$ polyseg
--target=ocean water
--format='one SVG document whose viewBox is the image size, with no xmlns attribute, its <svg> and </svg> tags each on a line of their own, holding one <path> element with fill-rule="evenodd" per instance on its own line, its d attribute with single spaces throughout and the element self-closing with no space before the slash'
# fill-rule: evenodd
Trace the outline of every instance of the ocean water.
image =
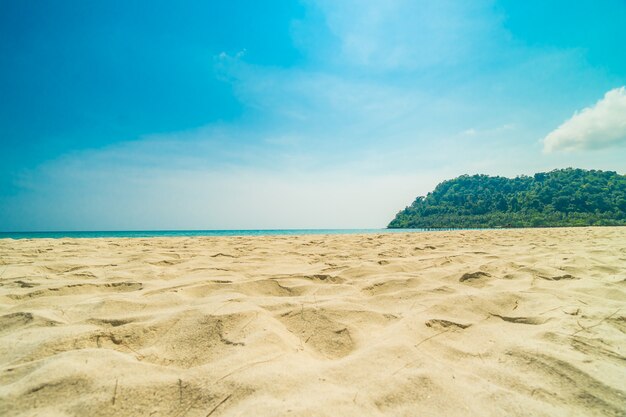
<svg viewBox="0 0 626 417">
<path fill-rule="evenodd" d="M 422 232 L 428 229 L 276 229 L 274 230 L 164 230 L 142 231 L 66 231 L 44 232 L 0 232 L 0 239 L 9 238 L 14 239 L 57 238 L 138 238 L 161 237 L 186 237 L 209 236 L 279 236 L 302 235 L 347 234 L 367 234 L 390 233 Z"/>
</svg>

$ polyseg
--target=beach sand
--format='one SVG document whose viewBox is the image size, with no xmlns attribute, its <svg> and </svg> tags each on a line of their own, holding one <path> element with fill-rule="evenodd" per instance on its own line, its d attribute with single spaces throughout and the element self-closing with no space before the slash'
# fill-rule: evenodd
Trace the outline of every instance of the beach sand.
<svg viewBox="0 0 626 417">
<path fill-rule="evenodd" d="M 120 239 L 0 240 L 0 415 L 5 416 L 412 416 L 626 416 L 626 228 L 566 228 L 353 235 Z"/>
</svg>

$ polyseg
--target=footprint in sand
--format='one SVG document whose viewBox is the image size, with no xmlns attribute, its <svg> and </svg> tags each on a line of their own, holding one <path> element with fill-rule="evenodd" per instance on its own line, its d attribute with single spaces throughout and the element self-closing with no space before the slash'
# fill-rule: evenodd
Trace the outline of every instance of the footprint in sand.
<svg viewBox="0 0 626 417">
<path fill-rule="evenodd" d="M 279 319 L 289 331 L 298 337 L 307 346 L 317 353 L 326 358 L 331 359 L 338 359 L 346 356 L 354 350 L 355 344 L 348 328 L 344 325 L 331 318 L 329 314 L 323 310 L 319 310 L 307 308 L 303 308 L 290 311 L 281 315 Z"/>
<path fill-rule="evenodd" d="M 0 316 L 0 334 L 22 328 L 32 325 L 47 326 L 53 326 L 57 324 L 57 322 L 35 315 L 29 312 L 16 312 Z"/>
<path fill-rule="evenodd" d="M 459 282 L 463 282 L 476 280 L 487 277 L 491 277 L 492 276 L 488 273 L 482 271 L 478 271 L 476 272 L 468 273 L 464 273 L 459 280 Z"/>
<path fill-rule="evenodd" d="M 436 329 L 464 329 L 469 328 L 472 324 L 464 324 L 450 321 L 441 319 L 431 319 L 425 322 L 425 324 L 428 327 Z"/>
<path fill-rule="evenodd" d="M 254 329 L 258 314 L 254 312 L 244 312 L 221 315 L 213 315 L 194 310 L 186 311 L 152 322 L 125 323 L 114 320 L 101 320 L 102 331 L 90 334 L 89 339 L 96 341 L 97 347 L 111 349 L 135 356 L 142 361 L 164 365 L 172 365 L 183 368 L 190 368 L 203 365 L 225 356 L 234 354 L 235 350 L 246 347 L 246 328 Z"/>
<path fill-rule="evenodd" d="M 563 274 L 565 275 L 555 276 L 550 277 L 539 275 L 538 277 L 545 280 L 552 281 L 568 280 L 572 280 L 579 279 L 569 274 Z"/>
<path fill-rule="evenodd" d="M 504 316 L 492 313 L 489 315 L 499 318 L 504 321 L 518 324 L 539 325 L 546 323 L 550 318 L 528 317 L 520 317 Z"/>
</svg>

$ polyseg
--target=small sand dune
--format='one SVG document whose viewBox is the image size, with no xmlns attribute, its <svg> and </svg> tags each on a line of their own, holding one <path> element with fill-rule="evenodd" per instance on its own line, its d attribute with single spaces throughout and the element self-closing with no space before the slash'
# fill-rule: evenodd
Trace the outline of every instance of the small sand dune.
<svg viewBox="0 0 626 417">
<path fill-rule="evenodd" d="M 367 235 L 118 239 L 0 240 L 0 416 L 384 416 L 626 416 L 626 228 L 577 228 L 446 232 Z"/>
</svg>

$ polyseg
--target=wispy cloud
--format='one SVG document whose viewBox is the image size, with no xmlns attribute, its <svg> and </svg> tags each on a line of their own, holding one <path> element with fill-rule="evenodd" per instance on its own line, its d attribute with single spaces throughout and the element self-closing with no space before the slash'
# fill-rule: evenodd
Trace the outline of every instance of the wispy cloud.
<svg viewBox="0 0 626 417">
<path fill-rule="evenodd" d="M 586 149 L 599 149 L 626 144 L 626 91 L 625 86 L 608 91 L 594 106 L 588 107 L 576 113 L 544 138 L 544 152 L 565 151 L 576 151 Z"/>
<path fill-rule="evenodd" d="M 320 10 L 332 36 L 330 44 L 319 57 L 335 64 L 372 71 L 411 71 L 437 66 L 448 66 L 458 64 L 470 57 L 476 59 L 475 49 L 492 39 L 500 29 L 499 22 L 493 19 L 492 2 L 483 0 L 464 2 L 444 0 L 435 2 L 424 0 L 389 0 L 384 2 L 368 0 L 348 0 L 344 1 L 318 0 L 308 2 Z M 316 48 L 310 48 L 316 53 Z"/>
<path fill-rule="evenodd" d="M 473 127 L 462 131 L 460 134 L 461 136 L 474 137 L 478 136 L 487 137 L 497 135 L 503 135 L 515 129 L 516 127 L 514 123 L 508 123 L 503 125 L 495 127 L 478 129 Z"/>
</svg>

